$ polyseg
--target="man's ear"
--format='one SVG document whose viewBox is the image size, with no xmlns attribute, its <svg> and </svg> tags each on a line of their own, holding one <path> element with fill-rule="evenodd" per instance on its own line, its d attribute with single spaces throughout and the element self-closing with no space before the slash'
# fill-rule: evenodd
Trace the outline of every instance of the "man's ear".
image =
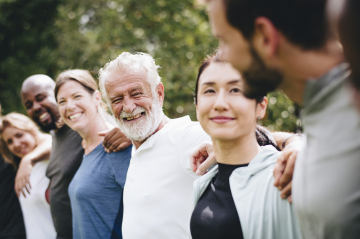
<svg viewBox="0 0 360 239">
<path fill-rule="evenodd" d="M 265 96 L 262 102 L 261 103 L 257 103 L 256 110 L 256 116 L 260 116 L 260 118 L 263 118 L 265 116 L 268 103 L 268 100 L 266 96 Z"/>
<path fill-rule="evenodd" d="M 156 90 L 157 96 L 160 102 L 163 103 L 164 99 L 164 87 L 162 83 L 161 82 L 157 85 Z"/>
<path fill-rule="evenodd" d="M 257 17 L 254 23 L 255 30 L 251 42 L 256 51 L 262 59 L 265 59 L 273 57 L 276 53 L 278 49 L 279 41 L 279 33 L 275 26 L 273 24 L 268 18 L 264 17 Z"/>
</svg>

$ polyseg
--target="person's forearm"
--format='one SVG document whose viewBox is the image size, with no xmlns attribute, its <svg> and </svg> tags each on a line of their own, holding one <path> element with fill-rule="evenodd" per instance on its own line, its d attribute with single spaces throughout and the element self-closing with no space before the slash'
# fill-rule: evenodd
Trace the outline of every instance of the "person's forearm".
<svg viewBox="0 0 360 239">
<path fill-rule="evenodd" d="M 51 151 L 52 143 L 52 138 L 51 136 L 47 134 L 44 134 L 41 136 L 41 140 L 40 138 L 39 143 L 34 150 L 29 153 L 25 156 L 28 160 L 30 160 L 33 165 L 38 162 L 49 159 Z"/>
<path fill-rule="evenodd" d="M 276 143 L 280 149 L 281 150 L 283 150 L 283 146 L 285 146 L 294 141 L 301 140 L 301 136 L 297 134 L 285 132 L 273 132 L 271 133 Z"/>
</svg>

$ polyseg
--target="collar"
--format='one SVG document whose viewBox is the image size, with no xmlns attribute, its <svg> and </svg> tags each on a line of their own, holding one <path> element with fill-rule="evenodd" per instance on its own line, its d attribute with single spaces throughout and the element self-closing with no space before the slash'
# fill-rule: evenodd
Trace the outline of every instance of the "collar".
<svg viewBox="0 0 360 239">
<path fill-rule="evenodd" d="M 168 128 L 173 124 L 179 124 L 189 122 L 191 122 L 191 120 L 189 116 L 185 116 L 180 118 L 174 119 L 170 119 L 170 122 L 164 125 L 164 127 L 154 134 L 152 135 L 148 138 L 145 141 L 137 150 L 136 147 L 132 147 L 132 157 L 139 153 L 140 152 L 147 149 L 152 148 L 157 139 L 163 132 L 167 131 L 167 127 Z"/>
<path fill-rule="evenodd" d="M 306 84 L 304 93 L 303 98 L 303 105 L 304 109 L 308 108 L 309 106 L 313 105 L 323 98 L 327 93 L 336 87 L 341 83 L 349 76 L 351 72 L 349 68 L 349 64 L 345 62 L 342 62 L 320 77 L 316 79 L 312 78 L 309 79 Z"/>
</svg>

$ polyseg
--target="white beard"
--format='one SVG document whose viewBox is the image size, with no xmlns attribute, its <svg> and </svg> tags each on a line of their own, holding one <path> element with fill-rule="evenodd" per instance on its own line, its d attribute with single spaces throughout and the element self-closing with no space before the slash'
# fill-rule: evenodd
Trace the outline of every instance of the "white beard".
<svg viewBox="0 0 360 239">
<path fill-rule="evenodd" d="M 155 98 L 153 98 L 154 103 L 149 113 L 146 109 L 142 107 L 138 106 L 129 114 L 121 111 L 119 118 L 115 117 L 119 127 L 126 136 L 133 141 L 140 142 L 144 141 L 146 139 L 150 136 L 156 131 L 160 124 L 163 117 L 163 113 L 161 103 Z M 142 112 L 146 112 L 143 116 L 145 118 L 136 123 L 128 123 L 122 119 L 128 117 L 132 117 Z"/>
</svg>

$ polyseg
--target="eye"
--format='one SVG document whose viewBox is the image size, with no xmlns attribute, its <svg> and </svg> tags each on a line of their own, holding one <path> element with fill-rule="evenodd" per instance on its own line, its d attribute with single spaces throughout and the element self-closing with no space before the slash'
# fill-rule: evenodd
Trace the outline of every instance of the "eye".
<svg viewBox="0 0 360 239">
<path fill-rule="evenodd" d="M 204 94 L 208 94 L 215 93 L 215 90 L 211 89 L 206 89 L 204 92 Z"/>
<path fill-rule="evenodd" d="M 120 103 L 119 102 L 123 99 L 121 98 L 116 98 L 118 99 L 114 99 L 112 102 L 112 104 Z"/>
<path fill-rule="evenodd" d="M 58 102 L 58 105 L 62 105 L 66 102 L 63 100 L 62 100 Z"/>
<path fill-rule="evenodd" d="M 21 133 L 16 133 L 15 136 L 16 138 L 20 138 L 24 135 Z"/>
<path fill-rule="evenodd" d="M 46 97 L 43 95 L 38 95 L 36 98 L 37 101 L 39 102 L 45 99 Z"/>
<path fill-rule="evenodd" d="M 11 145 L 13 141 L 11 140 L 13 139 L 9 139 L 6 141 L 7 145 Z"/>
<path fill-rule="evenodd" d="M 234 88 L 229 91 L 232 93 L 238 93 L 242 91 L 238 88 Z"/>
<path fill-rule="evenodd" d="M 26 103 L 25 106 L 27 110 L 31 109 L 31 108 L 33 104 L 31 103 Z"/>
</svg>

